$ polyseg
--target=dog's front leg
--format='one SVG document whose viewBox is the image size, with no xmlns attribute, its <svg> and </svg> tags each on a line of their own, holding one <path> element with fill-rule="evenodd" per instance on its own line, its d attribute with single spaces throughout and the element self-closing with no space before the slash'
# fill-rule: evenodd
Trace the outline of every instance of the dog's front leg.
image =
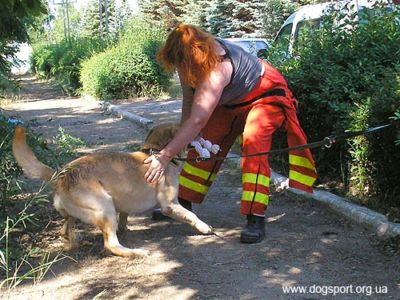
<svg viewBox="0 0 400 300">
<path fill-rule="evenodd" d="M 192 212 L 186 209 L 179 204 L 177 203 L 171 203 L 167 205 L 161 205 L 161 210 L 163 214 L 168 216 L 178 221 L 189 224 L 200 232 L 204 234 L 211 234 L 212 232 L 212 228 L 208 225 L 202 221 Z"/>
</svg>

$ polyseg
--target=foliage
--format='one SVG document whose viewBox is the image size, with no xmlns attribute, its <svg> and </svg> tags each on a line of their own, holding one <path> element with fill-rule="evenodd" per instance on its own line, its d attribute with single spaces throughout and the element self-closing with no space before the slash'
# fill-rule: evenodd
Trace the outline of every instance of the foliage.
<svg viewBox="0 0 400 300">
<path fill-rule="evenodd" d="M 78 27 L 79 36 L 89 38 L 100 37 L 100 28 L 102 31 L 103 37 L 106 38 L 113 39 L 117 37 L 119 33 L 123 28 L 126 21 L 130 18 L 132 13 L 128 6 L 127 1 L 122 1 L 118 2 L 114 0 L 107 0 L 107 10 L 106 7 L 106 1 L 101 1 L 102 21 L 102 26 L 100 26 L 99 1 L 97 0 L 90 0 L 84 12 L 80 23 Z"/>
<path fill-rule="evenodd" d="M 283 0 L 285 1 L 278 0 L 271 0 L 266 2 L 265 12 L 263 15 L 263 32 L 265 33 L 265 37 L 270 40 L 274 40 L 273 39 L 288 16 L 289 17 L 299 6 L 294 2 L 290 0 Z"/>
<path fill-rule="evenodd" d="M 390 118 L 393 120 L 399 122 L 400 120 L 400 109 L 396 111 L 394 116 Z M 400 129 L 397 133 L 397 138 L 395 142 L 396 146 L 400 146 Z"/>
<path fill-rule="evenodd" d="M 82 16 L 80 12 L 68 1 L 68 8 L 66 5 L 60 6 L 57 14 L 56 15 L 52 15 L 52 19 L 50 23 L 45 21 L 45 25 L 47 26 L 47 30 L 44 31 L 45 36 L 41 37 L 43 38 L 51 43 L 59 42 L 65 39 L 79 37 L 81 28 L 77 24 L 81 23 Z M 66 15 L 66 8 L 68 10 L 69 22 L 70 24 L 68 28 L 68 21 Z M 65 10 L 63 13 L 59 13 L 64 9 Z"/>
<path fill-rule="evenodd" d="M 39 0 L 24 1 L 22 0 L 3 0 L 0 4 L 0 39 L 3 43 L 7 44 L 11 42 L 25 42 L 28 40 L 27 29 L 29 25 L 33 23 L 33 17 L 41 15 L 46 13 L 46 8 L 43 1 Z"/>
<path fill-rule="evenodd" d="M 266 7 L 265 2 L 261 1 L 248 1 L 230 0 L 234 8 L 230 17 L 230 24 L 231 24 L 228 28 L 231 37 L 261 37 L 264 35 L 262 30 L 263 24 L 262 16 Z"/>
<path fill-rule="evenodd" d="M 85 142 L 82 140 L 73 136 L 68 133 L 60 126 L 57 134 L 54 139 L 54 143 L 56 147 L 54 151 L 55 153 L 55 157 L 57 164 L 62 165 L 76 157 L 76 149 L 86 146 Z"/>
<path fill-rule="evenodd" d="M 213 34 L 224 37 L 262 36 L 262 15 L 265 5 L 265 1 L 254 1 L 232 0 L 225 1 L 215 0 L 210 1 L 198 0 L 179 0 L 169 1 L 161 0 L 157 1 L 141 0 L 138 3 L 141 11 L 147 18 L 156 24 L 162 26 L 168 30 L 176 26 L 177 22 L 183 22 L 199 26 Z"/>
<path fill-rule="evenodd" d="M 265 7 L 265 2 L 259 1 L 243 1 L 237 0 L 221 1 L 213 0 L 207 9 L 207 14 L 205 28 L 212 34 L 222 37 L 263 37 L 262 28 L 262 17 Z"/>
<path fill-rule="evenodd" d="M 63 40 L 56 44 L 38 44 L 33 46 L 33 52 L 31 56 L 31 67 L 32 71 L 42 77 L 51 78 L 55 78 L 61 85 L 66 92 L 75 95 L 80 86 L 79 78 L 80 70 L 80 64 L 82 60 L 91 56 L 95 53 L 99 52 L 105 48 L 107 44 L 99 42 L 97 39 L 75 38 L 69 41 Z"/>
<path fill-rule="evenodd" d="M 157 95 L 168 88 L 169 84 L 170 75 L 165 73 L 156 61 L 155 56 L 160 46 L 162 41 L 165 37 L 165 33 L 160 29 L 156 27 L 149 28 L 145 22 L 137 19 L 129 24 L 121 37 L 119 42 L 113 47 L 86 60 L 82 65 L 81 79 L 83 92 L 102 99 L 119 98 L 124 98 L 132 96 L 142 96 Z"/>
<path fill-rule="evenodd" d="M 293 59 L 286 61 L 281 68 L 300 103 L 300 118 L 303 127 L 311 140 L 318 140 L 334 132 L 341 132 L 345 130 L 360 130 L 376 125 L 387 123 L 400 107 L 400 39 L 399 12 L 391 12 L 384 9 L 375 8 L 358 15 L 362 24 L 358 26 L 358 17 L 346 18 L 341 14 L 334 13 L 331 17 L 324 20 L 324 27 L 309 34 L 299 45 L 302 45 Z M 335 151 L 316 152 L 318 169 L 321 177 L 327 176 L 331 178 L 334 174 L 340 179 L 340 172 L 345 172 L 344 180 L 352 194 L 364 197 L 374 197 L 381 194 L 380 205 L 400 205 L 398 195 L 399 191 L 398 178 L 400 178 L 400 153 L 395 146 L 396 129 L 392 128 L 379 133 L 352 139 L 348 143 L 337 146 Z M 342 167 L 338 168 L 339 152 L 343 157 Z"/>
<path fill-rule="evenodd" d="M 41 280 L 54 262 L 64 258 L 59 255 L 51 257 L 36 247 L 25 247 L 22 241 L 23 235 L 37 229 L 40 222 L 38 212 L 40 208 L 49 205 L 47 198 L 43 193 L 46 186 L 42 186 L 39 193 L 27 197 L 21 194 L 22 190 L 18 178 L 22 173 L 15 161 L 11 151 L 14 126 L 5 116 L 0 113 L 0 229 L 0 282 L 0 287 L 5 286 L 11 289 L 26 279 L 37 281 Z M 54 150 L 50 149 L 46 140 L 40 135 L 33 132 L 27 128 L 27 142 L 41 161 L 55 168 L 76 156 L 76 148 L 82 146 L 82 141 L 72 137 L 61 128 L 54 142 Z"/>
<path fill-rule="evenodd" d="M 185 8 L 188 4 L 188 0 L 159 0 L 155 1 L 151 0 L 138 0 L 138 5 L 142 14 L 152 23 L 157 26 L 161 26 L 168 30 L 175 27 L 178 23 L 184 21 L 183 16 L 185 13 Z"/>
<path fill-rule="evenodd" d="M 206 21 L 204 24 L 204 29 L 214 35 L 225 38 L 226 37 L 230 37 L 229 27 L 231 26 L 231 20 L 229 19 L 232 14 L 232 10 L 234 9 L 232 1 L 223 1 L 213 0 L 209 2 L 208 7 L 206 7 Z"/>
<path fill-rule="evenodd" d="M 182 21 L 185 23 L 195 25 L 204 28 L 206 27 L 207 8 L 208 8 L 210 4 L 210 0 L 188 0 L 188 4 L 183 7 Z"/>
<path fill-rule="evenodd" d="M 2 220 L 0 231 L 0 268 L 4 273 L 4 275 L 0 274 L 0 289 L 4 286 L 10 289 L 14 288 L 24 281 L 31 280 L 36 284 L 41 281 L 54 263 L 67 257 L 57 254 L 54 257 L 50 257 L 50 253 L 45 252 L 37 247 L 29 247 L 25 249 L 21 247 L 20 240 L 17 233 L 28 230 L 30 226 L 34 226 L 38 220 L 38 216 L 33 212 L 35 207 L 39 208 L 49 203 L 45 195 L 41 194 L 46 186 L 44 184 L 38 194 L 32 196 L 27 200 L 21 203 L 6 208 L 7 215 L 4 221 Z"/>
<path fill-rule="evenodd" d="M 303 0 L 293 1 L 287 0 L 283 1 L 269 0 L 258 1 L 230 0 L 175 0 L 171 1 L 159 0 L 155 1 L 145 0 L 139 0 L 138 3 L 141 13 L 152 22 L 163 27 L 168 30 L 172 28 L 179 22 L 196 25 L 212 33 L 221 37 L 243 37 L 248 36 L 273 38 L 283 22 L 295 9 L 301 5 L 323 2 L 323 0 Z"/>
<path fill-rule="evenodd" d="M 8 89 L 12 85 L 9 81 L 9 77 L 11 69 L 11 63 L 16 60 L 15 55 L 18 50 L 17 43 L 20 43 L 28 41 L 28 29 L 35 24 L 36 20 L 35 18 L 46 13 L 46 8 L 42 0 L 33 0 L 29 1 L 19 0 L 2 0 L 0 3 L 0 98 L 4 90 Z"/>
</svg>

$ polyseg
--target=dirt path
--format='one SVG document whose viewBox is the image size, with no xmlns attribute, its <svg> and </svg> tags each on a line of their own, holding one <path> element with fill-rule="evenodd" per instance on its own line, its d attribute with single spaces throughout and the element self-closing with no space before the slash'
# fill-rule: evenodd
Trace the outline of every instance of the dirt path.
<svg viewBox="0 0 400 300">
<path fill-rule="evenodd" d="M 203 205 L 194 208 L 197 215 L 215 228 L 219 236 L 200 236 L 186 225 L 171 221 L 153 222 L 148 215 L 129 218 L 128 231 L 121 240 L 124 245 L 131 247 L 140 247 L 150 250 L 153 255 L 142 259 L 126 259 L 113 256 L 103 250 L 100 230 L 83 225 L 78 226 L 82 236 L 81 248 L 65 253 L 75 260 L 67 259 L 55 265 L 52 274 L 36 286 L 24 285 L 7 295 L 11 299 L 91 299 L 95 297 L 103 299 L 330 299 L 335 286 L 336 293 L 341 288 L 335 299 L 400 299 L 400 259 L 375 239 L 369 231 L 346 221 L 318 203 L 284 194 L 273 194 L 268 214 L 267 237 L 264 242 L 254 245 L 243 245 L 238 242 L 238 236 L 245 219 L 239 215 L 240 183 L 240 172 L 235 164 L 226 164 Z M 138 144 L 143 140 L 145 132 L 130 122 L 103 115 L 96 104 L 76 98 L 64 98 L 57 90 L 26 76 L 24 82 L 25 89 L 20 102 L 7 107 L 6 112 L 20 115 L 25 121 L 34 120 L 34 127 L 48 137 L 55 135 L 59 124 L 69 133 L 85 140 L 89 151 L 108 149 L 125 149 L 127 145 Z M 57 218 L 40 236 L 46 237 L 41 245 L 54 252 L 62 249 L 62 241 L 57 236 L 62 222 Z M 303 286 L 309 288 L 311 293 L 305 294 L 285 294 L 282 287 L 294 287 Z M 387 294 L 375 294 L 376 289 Z M 5 292 L 2 297 L 7 298 Z"/>
</svg>

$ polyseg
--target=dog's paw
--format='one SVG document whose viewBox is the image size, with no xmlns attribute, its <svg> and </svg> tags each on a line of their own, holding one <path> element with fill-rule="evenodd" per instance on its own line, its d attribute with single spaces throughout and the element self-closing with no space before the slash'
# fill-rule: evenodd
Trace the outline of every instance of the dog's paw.
<svg viewBox="0 0 400 300">
<path fill-rule="evenodd" d="M 150 255 L 150 251 L 141 249 L 132 249 L 133 255 L 131 256 L 142 257 L 146 257 Z"/>
<path fill-rule="evenodd" d="M 120 245 L 119 245 L 112 247 L 108 246 L 107 249 L 112 253 L 115 255 L 125 257 L 144 257 L 149 255 L 151 253 L 147 250 L 139 249 L 133 249 L 124 247 Z"/>
<path fill-rule="evenodd" d="M 196 229 L 203 234 L 208 235 L 208 234 L 212 234 L 213 232 L 213 231 L 212 227 L 203 222 L 198 222 L 200 223 L 196 224 Z"/>
</svg>

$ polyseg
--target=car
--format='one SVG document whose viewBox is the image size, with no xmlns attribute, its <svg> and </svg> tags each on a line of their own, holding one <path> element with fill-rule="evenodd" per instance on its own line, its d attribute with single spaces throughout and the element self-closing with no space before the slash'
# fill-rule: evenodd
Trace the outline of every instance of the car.
<svg viewBox="0 0 400 300">
<path fill-rule="evenodd" d="M 340 1 L 332 3 L 328 2 L 317 4 L 303 6 L 287 18 L 277 34 L 272 44 L 275 48 L 282 52 L 283 56 L 288 57 L 292 56 L 293 49 L 298 42 L 302 34 L 307 30 L 318 28 L 322 25 L 322 19 L 324 15 L 329 14 L 333 7 L 339 9 L 346 7 L 350 8 L 350 12 L 361 12 L 373 8 L 375 1 L 367 0 L 348 0 L 344 1 Z M 388 3 L 386 4 L 389 9 L 393 6 L 389 1 L 385 0 Z"/>
<path fill-rule="evenodd" d="M 222 39 L 233 43 L 238 45 L 242 48 L 247 52 L 252 54 L 260 58 L 265 59 L 266 59 L 270 45 L 268 41 L 266 39 L 262 38 L 226 38 Z"/>
</svg>

